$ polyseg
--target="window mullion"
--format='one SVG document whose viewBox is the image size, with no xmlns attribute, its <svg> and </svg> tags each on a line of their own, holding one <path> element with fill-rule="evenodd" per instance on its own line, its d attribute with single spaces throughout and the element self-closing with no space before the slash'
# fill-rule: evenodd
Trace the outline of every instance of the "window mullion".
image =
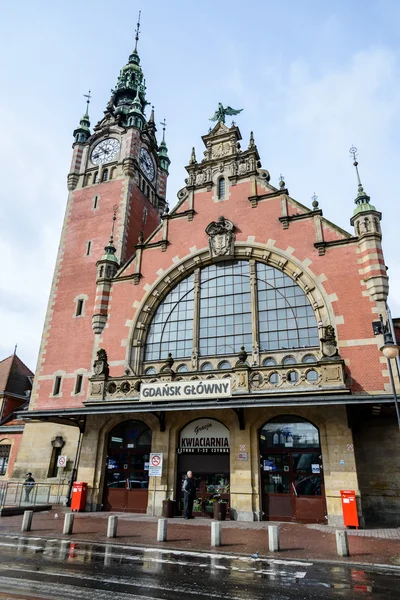
<svg viewBox="0 0 400 600">
<path fill-rule="evenodd" d="M 256 261 L 252 259 L 249 261 L 250 265 L 250 285 L 251 303 L 252 325 L 252 365 L 259 365 L 259 338 L 258 315 L 258 301 L 257 282 Z"/>
<path fill-rule="evenodd" d="M 200 311 L 200 270 L 199 268 L 194 271 L 194 306 L 193 329 L 193 334 L 192 357 L 191 356 L 192 363 L 192 369 L 198 370 L 199 341 L 199 333 Z"/>
</svg>

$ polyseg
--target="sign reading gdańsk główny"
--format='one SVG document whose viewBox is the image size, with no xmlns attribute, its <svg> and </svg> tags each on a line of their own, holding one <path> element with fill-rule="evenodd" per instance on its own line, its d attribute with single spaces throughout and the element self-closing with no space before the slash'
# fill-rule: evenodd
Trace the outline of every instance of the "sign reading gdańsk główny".
<svg viewBox="0 0 400 600">
<path fill-rule="evenodd" d="M 168 401 L 202 399 L 211 399 L 231 396 L 231 381 L 227 378 L 222 379 L 202 380 L 156 383 L 142 383 L 140 391 L 140 401 Z"/>
</svg>

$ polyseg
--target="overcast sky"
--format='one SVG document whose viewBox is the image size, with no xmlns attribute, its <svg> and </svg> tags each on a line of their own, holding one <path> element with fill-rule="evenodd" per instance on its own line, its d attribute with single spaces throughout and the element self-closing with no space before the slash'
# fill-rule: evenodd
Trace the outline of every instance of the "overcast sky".
<svg viewBox="0 0 400 600">
<path fill-rule="evenodd" d="M 383 246 L 390 277 L 392 314 L 400 316 L 400 273 L 396 239 L 399 234 L 398 209 L 398 183 L 400 124 L 400 79 L 399 46 L 400 2 L 396 0 L 337 0 L 330 2 L 318 0 L 252 1 L 137 1 L 73 0 L 66 2 L 20 0 L 2 4 L 0 27 L 1 216 L 0 237 L 0 359 L 12 353 L 16 342 L 19 356 L 34 370 L 35 366 L 67 196 L 66 177 L 70 166 L 72 133 L 85 109 L 84 95 L 90 87 L 93 97 L 90 109 L 92 126 L 101 118 L 118 74 L 132 50 L 138 10 L 143 10 L 139 52 L 146 79 L 148 100 L 155 105 L 157 122 L 167 118 L 167 140 L 171 162 L 167 196 L 171 207 L 175 204 L 177 191 L 184 186 L 185 170 L 193 145 L 201 156 L 201 136 L 207 132 L 218 102 L 245 109 L 236 120 L 246 144 L 251 129 L 254 133 L 264 168 L 269 169 L 274 186 L 282 172 L 291 196 L 310 207 L 312 194 L 316 192 L 325 217 L 349 231 L 357 191 L 356 178 L 348 150 L 353 144 L 358 147 L 361 179 L 372 203 L 383 213 Z"/>
</svg>

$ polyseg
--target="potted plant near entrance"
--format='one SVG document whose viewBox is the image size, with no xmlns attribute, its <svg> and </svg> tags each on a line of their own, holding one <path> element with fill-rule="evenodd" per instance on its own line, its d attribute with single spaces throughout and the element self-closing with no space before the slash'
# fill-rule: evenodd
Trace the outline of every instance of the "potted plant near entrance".
<svg viewBox="0 0 400 600">
<path fill-rule="evenodd" d="M 227 502 L 219 495 L 213 497 L 213 514 L 214 520 L 222 521 L 226 520 L 227 508 Z"/>
<path fill-rule="evenodd" d="M 176 501 L 169 498 L 166 498 L 166 499 L 162 501 L 162 514 L 164 518 L 172 518 L 175 516 L 176 506 Z"/>
</svg>

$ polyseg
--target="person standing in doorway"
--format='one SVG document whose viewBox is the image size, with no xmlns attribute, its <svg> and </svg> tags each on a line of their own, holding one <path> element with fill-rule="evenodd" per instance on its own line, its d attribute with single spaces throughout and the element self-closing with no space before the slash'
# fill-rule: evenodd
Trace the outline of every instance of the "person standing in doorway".
<svg viewBox="0 0 400 600">
<path fill-rule="evenodd" d="M 194 480 L 192 471 L 188 471 L 185 479 L 183 484 L 184 502 L 184 519 L 193 519 L 192 513 L 193 507 L 193 503 L 196 496 L 196 485 Z"/>
<path fill-rule="evenodd" d="M 35 480 L 34 479 L 31 472 L 28 472 L 24 483 L 25 497 L 26 502 L 29 502 L 30 498 L 29 497 L 32 491 L 35 484 Z"/>
</svg>

